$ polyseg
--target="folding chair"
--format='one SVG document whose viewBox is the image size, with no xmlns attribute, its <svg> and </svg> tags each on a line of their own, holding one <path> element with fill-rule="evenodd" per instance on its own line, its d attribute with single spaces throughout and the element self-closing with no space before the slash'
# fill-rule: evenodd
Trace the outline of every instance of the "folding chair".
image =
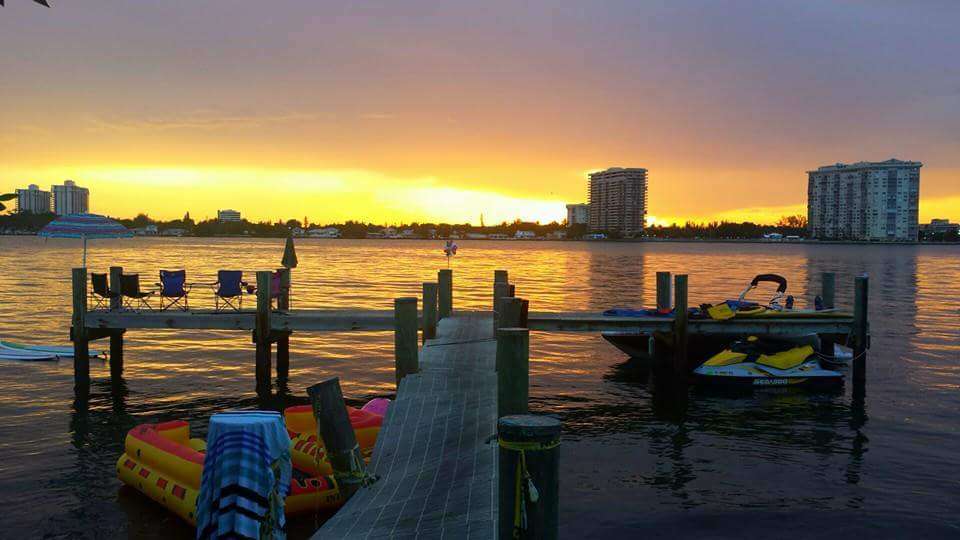
<svg viewBox="0 0 960 540">
<path fill-rule="evenodd" d="M 91 273 L 91 278 L 92 290 L 89 296 L 92 310 L 101 309 L 111 310 L 110 300 L 118 296 L 109 289 L 107 273 Z"/>
<path fill-rule="evenodd" d="M 157 284 L 160 288 L 159 294 L 160 306 L 160 311 L 164 311 L 176 306 L 183 311 L 189 310 L 188 301 L 188 295 L 192 286 L 185 283 L 186 277 L 186 270 L 159 270 L 160 282 Z"/>
<path fill-rule="evenodd" d="M 149 304 L 149 300 L 157 291 L 140 291 L 139 274 L 123 274 L 121 277 L 121 293 L 123 300 L 123 308 L 138 311 L 145 306 L 148 310 L 153 310 L 152 306 Z M 133 307 L 136 302 L 136 308 Z"/>
<path fill-rule="evenodd" d="M 215 307 L 216 312 L 229 308 L 238 311 L 242 309 L 243 289 L 247 284 L 242 280 L 242 271 L 230 270 L 219 270 L 217 274 L 217 281 L 211 285 L 214 291 Z"/>
</svg>

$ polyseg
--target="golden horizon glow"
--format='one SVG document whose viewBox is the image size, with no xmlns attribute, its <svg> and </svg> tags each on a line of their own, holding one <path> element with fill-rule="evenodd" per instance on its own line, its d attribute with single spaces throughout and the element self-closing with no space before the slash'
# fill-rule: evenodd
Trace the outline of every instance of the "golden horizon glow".
<svg viewBox="0 0 960 540">
<path fill-rule="evenodd" d="M 359 169 L 323 170 L 292 170 L 229 168 L 122 167 L 112 168 L 58 168 L 41 170 L 43 177 L 62 179 L 45 181 L 30 180 L 0 189 L 3 193 L 33 182 L 45 189 L 68 178 L 91 190 L 91 211 L 116 217 L 127 218 L 143 213 L 157 219 L 169 220 L 181 217 L 188 211 L 195 220 L 215 218 L 217 209 L 234 208 L 250 221 L 275 221 L 307 217 L 311 223 L 332 223 L 350 220 L 392 225 L 413 222 L 480 223 L 481 215 L 487 225 L 517 220 L 545 223 L 563 221 L 566 216 L 565 203 L 583 200 L 545 199 L 526 194 L 468 188 L 443 182 L 433 177 L 392 177 L 381 173 Z M 772 224 L 785 216 L 806 214 L 805 202 L 793 204 L 740 207 L 699 213 L 687 208 L 663 205 L 659 207 L 673 212 L 647 214 L 647 226 L 728 221 Z M 920 222 L 960 215 L 960 196 L 920 198 Z M 656 180 L 651 178 L 651 193 L 658 193 Z M 650 209 L 659 206 L 654 194 L 649 203 Z"/>
</svg>

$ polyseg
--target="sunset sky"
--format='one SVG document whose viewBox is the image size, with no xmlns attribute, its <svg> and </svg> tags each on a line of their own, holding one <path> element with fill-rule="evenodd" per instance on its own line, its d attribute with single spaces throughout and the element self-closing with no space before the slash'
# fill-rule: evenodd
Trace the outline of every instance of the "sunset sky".
<svg viewBox="0 0 960 540">
<path fill-rule="evenodd" d="M 660 221 L 725 219 L 771 221 L 784 214 L 805 213 L 807 170 L 831 163 L 896 158 L 922 161 L 920 218 L 960 218 L 960 6 L 956 0 L 640 1 L 327 2 L 300 0 L 165 1 L 161 2 L 50 0 L 52 10 L 25 0 L 8 0 L 0 12 L 0 192 L 35 183 L 45 188 L 69 178 L 91 190 L 91 211 L 125 217 L 143 211 L 157 218 L 214 216 L 217 208 L 237 208 L 249 219 L 309 218 L 312 223 L 356 219 L 383 223 L 405 221 L 454 221 L 563 220 L 565 203 L 586 200 L 586 172 L 613 165 L 649 168 L 649 213 Z"/>
</svg>

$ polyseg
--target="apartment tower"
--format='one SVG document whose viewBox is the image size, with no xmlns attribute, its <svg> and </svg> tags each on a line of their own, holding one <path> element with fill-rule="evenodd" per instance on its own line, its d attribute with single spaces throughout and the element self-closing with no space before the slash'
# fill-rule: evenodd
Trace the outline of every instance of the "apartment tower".
<svg viewBox="0 0 960 540">
<path fill-rule="evenodd" d="M 642 235 L 645 225 L 647 194 L 647 170 L 643 168 L 623 168 L 616 167 L 589 174 L 589 228 L 593 231 L 604 231 L 618 234 L 623 237 L 630 237 Z"/>
<path fill-rule="evenodd" d="M 27 189 L 16 189 L 17 201 L 17 212 L 22 213 L 32 213 L 36 214 L 43 213 L 49 213 L 51 210 L 51 192 L 40 190 L 38 185 L 34 184 L 30 184 Z"/>
<path fill-rule="evenodd" d="M 862 162 L 824 166 L 808 172 L 808 226 L 811 238 L 835 240 L 914 241 L 918 238 L 918 215 L 920 162 L 891 159 L 883 162 Z"/>
<path fill-rule="evenodd" d="M 53 197 L 54 212 L 58 215 L 65 215 L 89 212 L 89 189 L 77 186 L 73 180 L 66 180 L 63 185 L 55 185 L 51 186 Z"/>
</svg>

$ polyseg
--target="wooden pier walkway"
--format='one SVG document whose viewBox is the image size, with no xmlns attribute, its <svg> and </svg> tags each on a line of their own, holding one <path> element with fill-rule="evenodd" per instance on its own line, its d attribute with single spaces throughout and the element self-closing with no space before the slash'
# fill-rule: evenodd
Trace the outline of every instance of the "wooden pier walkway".
<svg viewBox="0 0 960 540">
<path fill-rule="evenodd" d="M 404 376 L 380 432 L 368 471 L 380 478 L 375 483 L 358 491 L 316 534 L 313 538 L 378 538 L 389 537 L 412 538 L 494 538 L 497 523 L 497 445 L 494 437 L 497 421 L 497 377 L 494 366 L 496 349 L 490 316 L 478 313 L 464 313 L 440 320 L 436 339 L 427 340 L 420 353 L 420 373 Z"/>
<path fill-rule="evenodd" d="M 678 380 L 685 383 L 696 362 L 689 362 L 688 344 L 705 336 L 782 335 L 816 334 L 829 341 L 843 340 L 853 347 L 852 375 L 855 393 L 864 391 L 866 350 L 869 346 L 868 277 L 855 278 L 853 313 L 828 312 L 801 317 L 739 318 L 721 321 L 689 319 L 687 275 L 672 275 L 658 271 L 656 307 L 667 317 L 608 317 L 592 312 L 550 313 L 529 312 L 529 301 L 518 295 L 505 270 L 494 271 L 491 312 L 454 311 L 452 270 L 439 270 L 437 281 L 423 283 L 422 304 L 417 297 L 394 298 L 394 310 L 290 310 L 289 286 L 279 298 L 270 298 L 272 272 L 257 271 L 256 311 L 215 312 L 205 310 L 138 312 L 121 309 L 121 267 L 110 267 L 110 309 L 89 310 L 86 268 L 73 269 L 71 337 L 74 343 L 74 383 L 78 396 L 89 392 L 89 341 L 109 337 L 111 378 L 123 373 L 123 333 L 134 328 L 202 329 L 251 331 L 255 345 L 257 392 L 271 392 L 271 349 L 275 343 L 277 379 L 287 379 L 291 333 L 298 331 L 394 331 L 394 356 L 398 390 L 381 430 L 367 471 L 379 479 L 359 488 L 364 473 L 337 379 L 331 379 L 308 388 L 326 448 L 347 503 L 316 533 L 315 538 L 510 538 L 557 538 L 559 534 L 559 491 L 558 466 L 561 425 L 557 419 L 529 415 L 529 331 L 597 332 L 606 331 L 647 336 L 653 355 L 659 338 L 667 343 Z M 834 308 L 835 274 L 823 273 L 823 306 Z M 289 284 L 289 271 L 283 271 L 281 281 Z M 425 341 L 418 349 L 421 331 Z"/>
</svg>

